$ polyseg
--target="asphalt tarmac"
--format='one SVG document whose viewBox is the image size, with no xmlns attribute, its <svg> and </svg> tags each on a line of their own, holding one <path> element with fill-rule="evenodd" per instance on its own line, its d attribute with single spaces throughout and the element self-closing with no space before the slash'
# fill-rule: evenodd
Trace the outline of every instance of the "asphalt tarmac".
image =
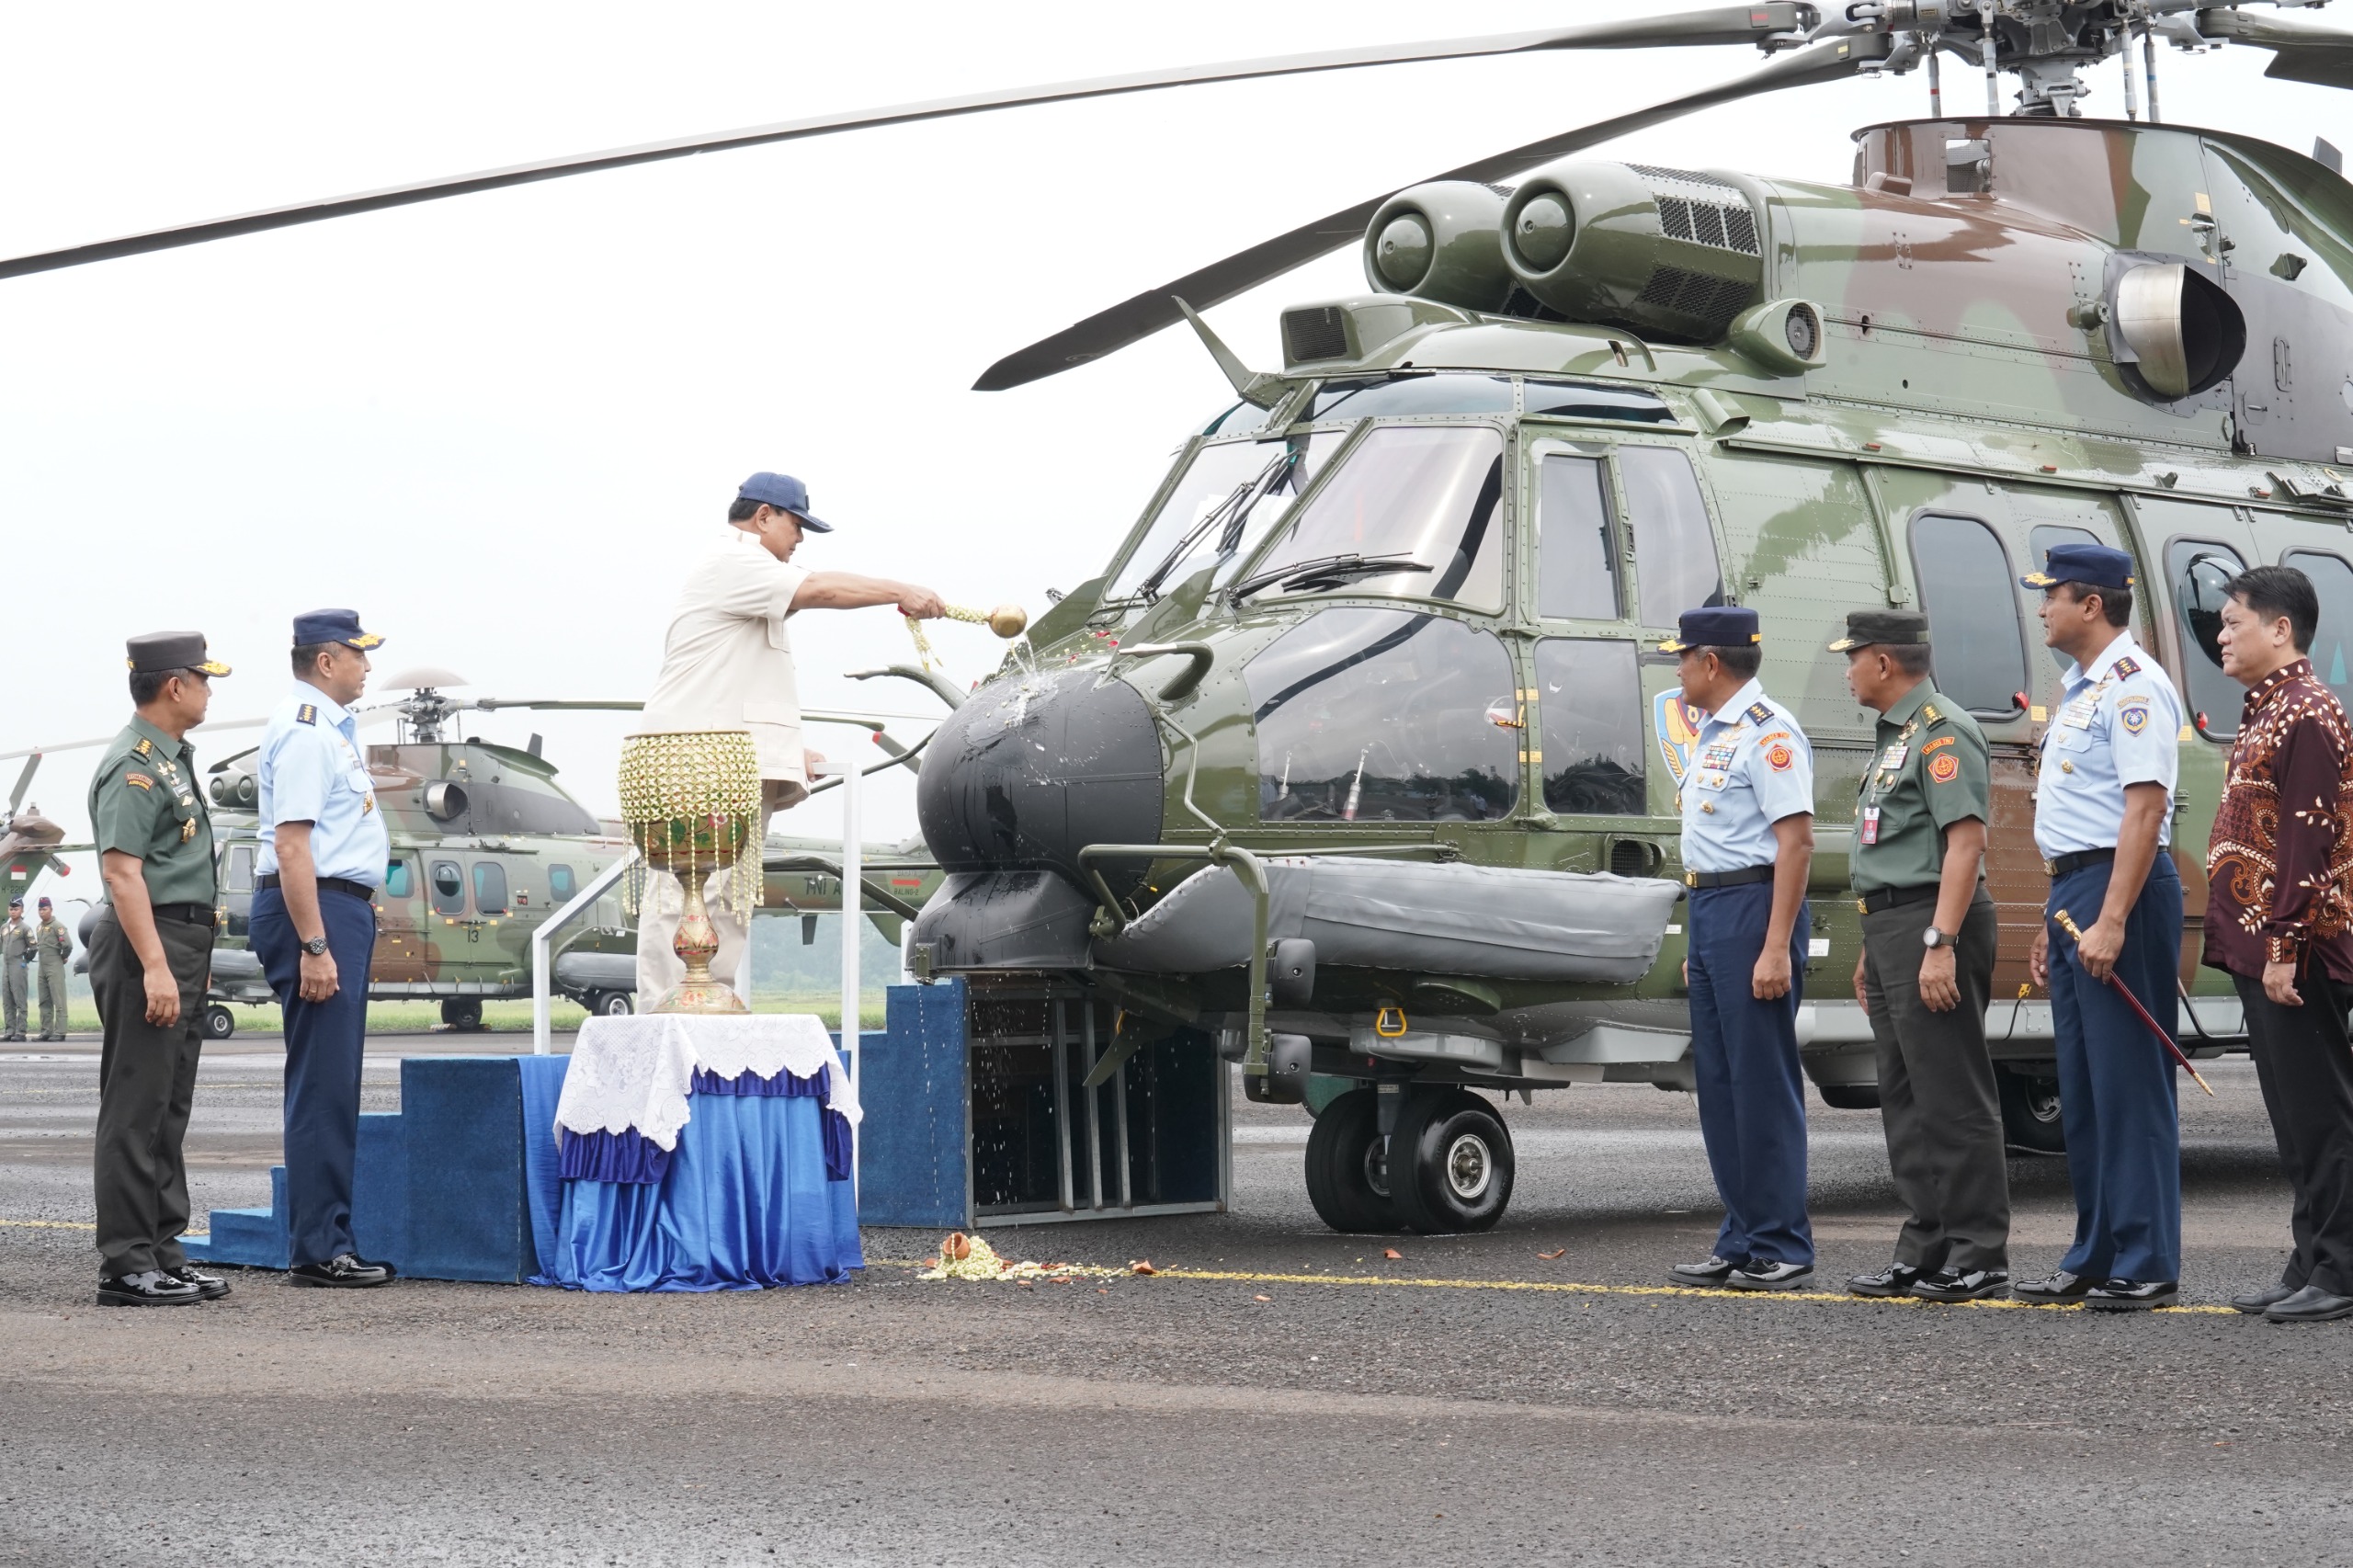
<svg viewBox="0 0 2353 1568">
<path fill-rule="evenodd" d="M 712 1296 L 620 1297 L 408 1280 L 371 1292 L 309 1292 L 242 1270 L 227 1301 L 163 1312 L 94 1307 L 88 1177 L 95 1041 L 0 1056 L 0 1563 L 120 1563 L 155 1546 L 210 1563 L 1227 1563 L 2107 1562 L 2245 1564 L 2353 1562 L 2353 1324 L 2282 1329 L 2218 1309 L 2228 1294 L 2277 1277 L 2288 1207 L 2250 1066 L 2208 1064 L 2220 1099 L 2184 1096 L 2188 1310 L 2130 1317 L 2044 1309 L 1861 1302 L 1829 1289 L 1886 1259 L 1897 1220 L 1875 1113 L 1809 1108 L 1822 1291 L 1767 1299 L 1662 1291 L 1664 1265 L 1707 1252 L 1716 1216 L 1690 1099 L 1644 1087 L 1576 1087 L 1508 1108 L 1520 1166 L 1506 1222 L 1481 1237 L 1338 1237 L 1317 1225 L 1302 1192 L 1302 1111 L 1238 1106 L 1233 1215 L 990 1231 L 1006 1255 L 1120 1266 L 1145 1256 L 1168 1273 L 1029 1286 L 915 1281 L 933 1234 L 870 1230 L 866 1275 L 846 1287 Z M 198 1210 L 263 1202 L 278 1146 L 277 1042 L 247 1035 L 208 1050 L 189 1144 Z M 2018 1271 L 2053 1266 L 2072 1228 L 2063 1164 L 2013 1161 Z M 397 1050 L 514 1049 L 513 1038 L 376 1041 L 368 1108 L 395 1108 Z"/>
</svg>

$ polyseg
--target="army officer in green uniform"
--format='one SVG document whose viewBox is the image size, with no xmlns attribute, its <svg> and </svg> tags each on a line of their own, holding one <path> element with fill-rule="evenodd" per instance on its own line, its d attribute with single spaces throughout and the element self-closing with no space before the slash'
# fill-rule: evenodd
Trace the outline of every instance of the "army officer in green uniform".
<svg viewBox="0 0 2353 1568">
<path fill-rule="evenodd" d="M 226 1282 L 189 1268 L 179 1241 L 190 1213 L 181 1146 L 191 1109 L 200 1047 L 199 1023 L 210 977 L 216 893 L 212 838 L 188 733 L 206 717 L 211 678 L 230 674 L 197 632 L 159 632 L 129 640 L 133 718 L 108 749 L 92 779 L 89 810 L 108 897 L 90 933 L 88 975 L 103 1028 L 100 1097 L 94 1164 L 100 1305 L 184 1305 L 228 1294 Z"/>
<path fill-rule="evenodd" d="M 20 896 L 9 899 L 5 926 L 0 924 L 0 989 L 5 991 L 5 1032 L 0 1032 L 0 1041 L 25 1041 L 28 1018 L 28 968 L 32 957 L 33 927 L 24 920 L 23 901 Z"/>
<path fill-rule="evenodd" d="M 1982 881 L 1990 800 L 1989 753 L 1979 725 L 1932 684 L 1929 626 L 1918 612 L 1880 609 L 1849 613 L 1847 635 L 1828 647 L 1848 656 L 1847 681 L 1859 702 L 1880 712 L 1876 739 L 1857 803 L 1850 873 L 1861 916 L 1863 949 L 1855 974 L 1855 992 L 1872 1026 L 1885 1136 L 1894 1181 L 1909 1213 L 1888 1268 L 1849 1281 L 1856 1294 L 1953 1301 L 2002 1295 L 2008 1288 L 2009 1199 L 1997 1089 L 1984 1028 L 1997 941 L 1996 912 Z"/>
</svg>

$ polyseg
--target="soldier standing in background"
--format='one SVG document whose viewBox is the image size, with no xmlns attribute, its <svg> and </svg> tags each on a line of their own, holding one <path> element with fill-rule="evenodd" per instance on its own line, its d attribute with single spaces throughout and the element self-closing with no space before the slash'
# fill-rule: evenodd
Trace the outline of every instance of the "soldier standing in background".
<svg viewBox="0 0 2353 1568">
<path fill-rule="evenodd" d="M 65 926 L 55 917 L 51 900 L 45 895 L 37 902 L 40 920 L 34 933 L 40 1030 L 40 1039 L 44 1041 L 62 1041 L 66 1038 L 67 1012 L 66 976 L 72 951 L 72 937 Z"/>
<path fill-rule="evenodd" d="M 28 1018 L 28 967 L 32 952 L 32 931 L 23 919 L 23 901 L 20 895 L 9 900 L 6 923 L 0 926 L 0 996 L 5 996 L 5 1032 L 0 1032 L 0 1041 L 25 1041 Z"/>
</svg>

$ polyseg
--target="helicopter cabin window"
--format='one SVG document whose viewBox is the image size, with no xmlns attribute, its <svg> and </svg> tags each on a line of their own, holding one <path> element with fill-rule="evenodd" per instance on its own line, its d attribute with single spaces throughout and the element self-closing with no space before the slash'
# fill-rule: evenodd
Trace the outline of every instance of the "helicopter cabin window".
<svg viewBox="0 0 2353 1568">
<path fill-rule="evenodd" d="M 1500 609 L 1504 445 L 1500 431 L 1483 426 L 1387 426 L 1370 431 L 1315 496 L 1279 533 L 1262 564 L 1233 588 L 1237 600 L 1266 588 L 1283 593 L 1346 592 L 1449 600 L 1483 609 Z"/>
<path fill-rule="evenodd" d="M 404 899 L 409 897 L 412 890 L 412 880 L 409 861 L 395 859 L 388 862 L 386 878 L 383 887 L 383 896 L 389 899 Z"/>
<path fill-rule="evenodd" d="M 435 914 L 444 915 L 462 915 L 466 910 L 464 883 L 460 867 L 452 861 L 434 861 L 430 867 L 431 905 Z"/>
<path fill-rule="evenodd" d="M 2236 735 L 2245 688 L 2222 671 L 2219 638 L 2227 584 L 2245 568 L 2240 555 L 2227 545 L 2199 540 L 2177 540 L 2167 547 L 2167 568 L 2184 649 L 2183 662 L 2188 676 L 2186 698 L 2193 726 L 2209 740 L 2226 741 Z"/>
<path fill-rule="evenodd" d="M 1548 639 L 1537 643 L 1536 661 L 1544 804 L 1550 811 L 1566 814 L 1642 815 L 1646 810 L 1642 701 L 1635 644 L 1620 641 Z"/>
<path fill-rule="evenodd" d="M 1974 517 L 1925 513 L 1912 526 L 1914 565 L 1931 633 L 1936 687 L 1974 715 L 2009 718 L 2020 710 L 2018 696 L 2029 685 L 2015 577 L 2001 542 L 1989 527 Z"/>
<path fill-rule="evenodd" d="M 560 905 L 569 901 L 577 892 L 574 869 L 569 864 L 552 863 L 548 868 L 549 894 L 552 903 Z"/>
<path fill-rule="evenodd" d="M 1529 379 L 1524 382 L 1524 413 L 1530 416 L 1647 424 L 1674 424 L 1675 416 L 1669 406 L 1654 393 L 1631 388 L 1576 382 L 1553 382 Z"/>
<path fill-rule="evenodd" d="M 1564 453 L 1546 453 L 1540 468 L 1538 517 L 1540 531 L 1539 614 L 1545 619 L 1616 619 L 1619 616 L 1618 550 L 1614 538 L 1601 460 Z"/>
<path fill-rule="evenodd" d="M 1323 611 L 1272 642 L 1251 660 L 1245 671 L 1256 732 L 1262 821 L 1486 821 L 1507 815 L 1517 799 L 1520 737 L 1514 665 L 1500 639 L 1448 618 L 1393 609 L 1337 608 Z"/>
<path fill-rule="evenodd" d="M 1688 457 L 1680 450 L 1667 447 L 1627 446 L 1618 449 L 1617 458 L 1635 552 L 1642 624 L 1672 628 L 1685 610 L 1723 604 L 1723 585 L 1707 509 Z"/>
<path fill-rule="evenodd" d="M 1103 597 L 1106 602 L 1156 596 L 1209 562 L 1235 560 L 1263 537 L 1265 529 L 1280 518 L 1343 438 L 1338 432 L 1274 442 L 1241 441 L 1200 446 L 1155 516 L 1152 524 Z"/>
<path fill-rule="evenodd" d="M 2336 554 L 2300 551 L 2286 553 L 2280 563 L 2302 571 L 2313 585 L 2319 604 L 2319 621 L 2308 654 L 2317 677 L 2343 701 L 2353 700 L 2353 567 Z"/>
<path fill-rule="evenodd" d="M 1318 388 L 1305 420 L 1314 422 L 1390 416 L 1512 413 L 1515 403 L 1513 386 L 1507 377 L 1471 374 L 1408 374 L 1377 380 L 1330 381 Z"/>
<path fill-rule="evenodd" d="M 256 885 L 254 847 L 247 845 L 234 845 L 227 850 L 222 879 L 222 891 L 233 893 L 253 892 Z"/>
<path fill-rule="evenodd" d="M 504 867 L 496 861 L 476 861 L 472 868 L 476 913 L 485 915 L 506 914 L 508 908 L 507 880 Z"/>
</svg>

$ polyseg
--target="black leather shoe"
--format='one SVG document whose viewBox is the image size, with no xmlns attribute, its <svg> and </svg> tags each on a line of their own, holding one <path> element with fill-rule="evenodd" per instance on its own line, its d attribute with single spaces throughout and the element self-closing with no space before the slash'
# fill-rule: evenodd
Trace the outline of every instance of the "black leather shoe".
<svg viewBox="0 0 2353 1568">
<path fill-rule="evenodd" d="M 1999 1298 L 2008 1293 L 2010 1283 L 2006 1270 L 1961 1270 L 1947 1267 L 1922 1277 L 1910 1292 L 1915 1298 L 1931 1301 L 1956 1302 Z"/>
<path fill-rule="evenodd" d="M 2268 1308 L 2264 1314 L 2267 1321 L 2279 1324 L 2325 1322 L 2353 1316 L 2353 1297 L 2336 1295 L 2311 1284 Z"/>
<path fill-rule="evenodd" d="M 1729 1260 L 1711 1254 L 1702 1262 L 1673 1265 L 1668 1271 L 1669 1278 L 1679 1285 L 1703 1288 L 1722 1286 L 1729 1276 L 1745 1264 L 1745 1260 Z"/>
<path fill-rule="evenodd" d="M 1924 1271 L 1918 1267 L 1893 1262 L 1888 1267 L 1876 1273 L 1853 1277 L 1847 1281 L 1847 1291 L 1858 1296 L 1880 1298 L 1896 1298 L 1910 1294 L 1915 1282 L 1923 1278 Z"/>
<path fill-rule="evenodd" d="M 2109 1312 L 2146 1311 L 2176 1305 L 2178 1299 L 2177 1281 L 2142 1282 L 2120 1278 L 2112 1278 L 2085 1293 L 2083 1303 L 2087 1310 Z"/>
<path fill-rule="evenodd" d="M 289 1271 L 289 1283 L 299 1286 L 327 1288 L 369 1288 L 389 1283 L 396 1275 L 391 1264 L 366 1262 L 351 1253 L 339 1255 L 324 1263 L 299 1266 Z"/>
<path fill-rule="evenodd" d="M 1746 1266 L 1733 1272 L 1723 1282 L 1728 1288 L 1737 1290 L 1781 1290 L 1796 1289 L 1810 1280 L 1813 1272 L 1813 1266 L 1753 1258 Z"/>
<path fill-rule="evenodd" d="M 202 1272 L 190 1266 L 184 1264 L 176 1267 L 164 1270 L 164 1274 L 197 1290 L 201 1300 L 210 1301 L 227 1296 L 232 1290 L 226 1279 Z"/>
<path fill-rule="evenodd" d="M 2059 1270 L 2040 1280 L 2028 1284 L 2012 1285 L 2011 1296 L 2018 1301 L 2040 1304 L 2066 1303 L 2079 1301 L 2099 1282 L 2087 1276 Z"/>
<path fill-rule="evenodd" d="M 2229 1304 L 2234 1311 L 2250 1315 L 2263 1315 L 2271 1308 L 2300 1293 L 2302 1288 L 2290 1286 L 2281 1283 L 2258 1290 L 2234 1296 Z"/>
<path fill-rule="evenodd" d="M 124 1276 L 100 1278 L 96 1295 L 97 1304 L 136 1307 L 194 1304 L 203 1299 L 198 1290 L 162 1271 L 150 1270 Z"/>
</svg>

